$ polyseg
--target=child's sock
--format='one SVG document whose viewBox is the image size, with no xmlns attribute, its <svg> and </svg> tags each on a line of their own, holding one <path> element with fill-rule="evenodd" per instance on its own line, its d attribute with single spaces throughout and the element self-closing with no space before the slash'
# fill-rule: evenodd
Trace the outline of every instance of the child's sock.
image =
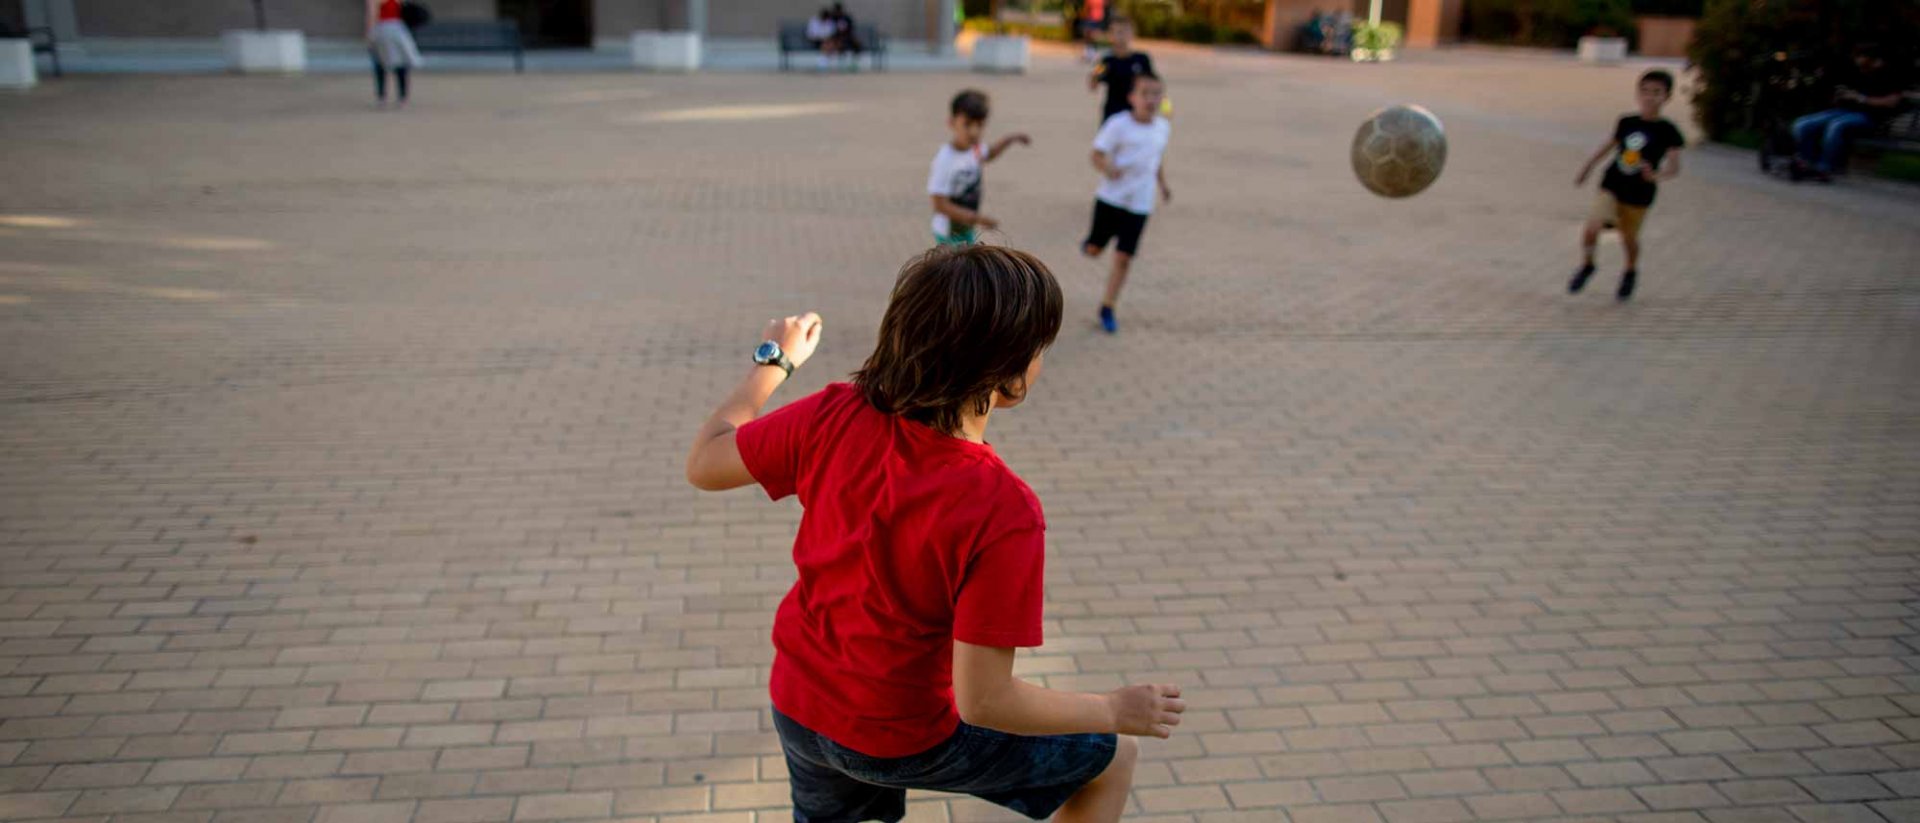
<svg viewBox="0 0 1920 823">
<path fill-rule="evenodd" d="M 1588 263 L 1581 266 L 1574 275 L 1568 287 L 1569 293 L 1580 293 L 1595 270 L 1594 264 Z"/>
<path fill-rule="evenodd" d="M 1630 299 L 1636 287 L 1637 273 L 1636 269 L 1626 269 L 1623 273 L 1616 295 L 1617 300 L 1624 301 Z"/>
<path fill-rule="evenodd" d="M 1113 306 L 1102 305 L 1099 310 L 1099 319 L 1102 327 L 1106 333 L 1111 334 L 1117 333 L 1117 322 Z"/>
</svg>

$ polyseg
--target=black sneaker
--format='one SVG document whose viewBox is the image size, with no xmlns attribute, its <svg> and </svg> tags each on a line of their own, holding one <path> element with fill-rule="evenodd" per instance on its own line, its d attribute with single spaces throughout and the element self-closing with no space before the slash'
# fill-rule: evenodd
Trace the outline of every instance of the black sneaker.
<svg viewBox="0 0 1920 823">
<path fill-rule="evenodd" d="M 1595 271 L 1595 267 L 1591 264 L 1587 264 L 1578 269 L 1572 279 L 1568 287 L 1569 293 L 1579 293 L 1584 287 L 1588 280 Z"/>
<path fill-rule="evenodd" d="M 1629 269 L 1624 271 L 1616 295 L 1618 301 L 1628 301 L 1634 293 L 1637 277 L 1637 270 Z"/>
</svg>

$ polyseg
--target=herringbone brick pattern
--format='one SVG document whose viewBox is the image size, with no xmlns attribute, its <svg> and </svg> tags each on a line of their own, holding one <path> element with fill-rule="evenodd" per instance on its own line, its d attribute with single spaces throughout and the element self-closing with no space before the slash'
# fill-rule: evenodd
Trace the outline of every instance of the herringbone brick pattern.
<svg viewBox="0 0 1920 823">
<path fill-rule="evenodd" d="M 1050 525 L 1049 644 L 1019 664 L 1034 681 L 1083 690 L 1148 679 L 1185 683 L 1195 707 L 1173 741 L 1147 743 L 1132 818 L 1157 823 L 1507 820 L 1920 821 L 1920 286 L 1920 194 L 1883 185 L 1795 188 L 1757 176 L 1742 153 L 1697 147 L 1650 217 L 1640 298 L 1612 302 L 1613 247 L 1589 295 L 1562 293 L 1586 196 L 1569 186 L 1575 166 L 1631 101 L 1632 72 L 1514 53 L 1450 52 L 1377 66 L 1163 48 L 1157 54 L 1178 105 L 1168 171 L 1178 199 L 1150 224 L 1115 339 L 1091 323 L 1102 269 L 1075 256 L 1094 181 L 1084 159 L 1096 112 L 1068 58 L 1043 53 L 1028 76 L 421 76 L 413 109 L 373 112 L 363 78 L 69 78 L 0 105 L 0 819 L 162 823 L 617 820 L 716 823 L 787 820 L 783 768 L 765 709 L 769 617 L 793 576 L 785 557 L 798 511 L 748 492 L 702 497 L 679 477 L 685 440 L 737 375 L 765 317 L 816 308 L 828 318 L 827 343 L 782 399 L 846 374 L 864 355 L 895 268 L 928 241 L 922 180 L 952 92 L 976 84 L 994 94 L 993 128 L 1035 136 L 988 171 L 986 208 L 1007 225 L 997 240 L 1040 253 L 1068 286 L 1071 317 L 1028 406 L 997 418 L 990 438 L 1046 502 Z M 1366 196 L 1345 168 L 1351 129 L 1371 108 L 1422 101 L 1448 122 L 1453 154 L 1437 187 L 1404 203 Z M 923 795 L 910 821 L 1007 820 L 979 802 Z"/>
</svg>

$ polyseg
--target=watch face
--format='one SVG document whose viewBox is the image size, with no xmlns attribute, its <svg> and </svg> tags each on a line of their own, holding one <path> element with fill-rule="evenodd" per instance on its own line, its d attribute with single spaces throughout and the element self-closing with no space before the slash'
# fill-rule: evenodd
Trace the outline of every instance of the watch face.
<svg viewBox="0 0 1920 823">
<path fill-rule="evenodd" d="M 780 347 L 773 341 L 765 341 L 754 351 L 754 359 L 759 362 L 768 363 L 776 361 L 781 353 Z"/>
</svg>

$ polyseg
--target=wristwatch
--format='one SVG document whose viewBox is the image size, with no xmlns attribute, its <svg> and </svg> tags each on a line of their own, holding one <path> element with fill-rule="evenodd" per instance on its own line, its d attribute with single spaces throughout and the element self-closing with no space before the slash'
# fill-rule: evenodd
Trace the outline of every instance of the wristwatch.
<svg viewBox="0 0 1920 823">
<path fill-rule="evenodd" d="M 781 348 L 777 342 L 769 340 L 760 344 L 753 353 L 753 361 L 760 365 L 777 366 L 783 369 L 786 375 L 790 377 L 794 369 L 794 365 Z"/>
</svg>

